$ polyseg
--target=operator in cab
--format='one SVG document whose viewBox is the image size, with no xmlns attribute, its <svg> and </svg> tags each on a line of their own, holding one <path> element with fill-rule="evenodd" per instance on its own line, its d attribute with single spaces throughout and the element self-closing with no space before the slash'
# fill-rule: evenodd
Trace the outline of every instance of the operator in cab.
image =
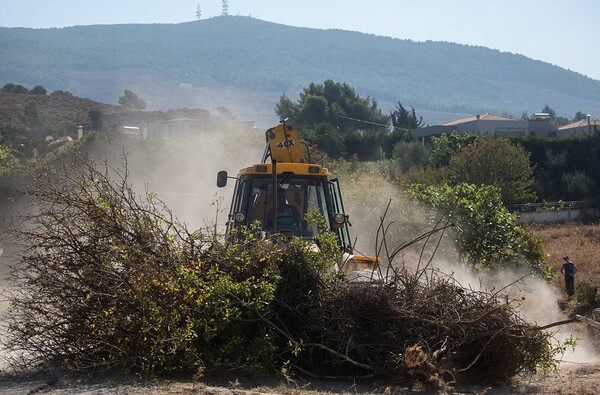
<svg viewBox="0 0 600 395">
<path fill-rule="evenodd" d="M 302 217 L 298 208 L 294 205 L 289 203 L 287 197 L 287 191 L 280 187 L 277 190 L 277 227 L 279 231 L 294 231 L 299 228 L 302 222 Z M 270 229 L 272 226 L 272 210 L 268 211 L 266 218 L 265 228 Z"/>
</svg>

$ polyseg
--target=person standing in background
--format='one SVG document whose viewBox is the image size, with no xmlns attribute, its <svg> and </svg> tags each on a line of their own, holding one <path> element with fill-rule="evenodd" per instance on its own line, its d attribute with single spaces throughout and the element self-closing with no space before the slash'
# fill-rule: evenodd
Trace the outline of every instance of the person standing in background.
<svg viewBox="0 0 600 395">
<path fill-rule="evenodd" d="M 563 262 L 560 272 L 564 275 L 565 281 L 565 285 L 568 296 L 574 296 L 574 276 L 577 270 L 577 269 L 574 263 L 570 261 L 568 255 L 563 258 Z"/>
</svg>

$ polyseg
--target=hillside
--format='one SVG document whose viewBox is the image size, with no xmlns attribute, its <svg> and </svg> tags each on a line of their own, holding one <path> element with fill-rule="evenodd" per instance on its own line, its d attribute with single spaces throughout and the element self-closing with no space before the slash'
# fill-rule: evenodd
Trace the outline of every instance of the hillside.
<svg viewBox="0 0 600 395">
<path fill-rule="evenodd" d="M 205 20 L 176 24 L 79 26 L 57 29 L 0 28 L 0 84 L 11 82 L 32 86 L 40 83 L 50 90 L 67 90 L 77 95 L 113 104 L 125 88 L 133 89 L 146 99 L 151 109 L 182 106 L 209 108 L 226 105 L 242 116 L 274 117 L 273 105 L 282 92 L 294 98 L 301 88 L 312 82 L 321 82 L 327 78 L 349 83 L 363 96 L 371 96 L 391 106 L 399 100 L 422 111 L 444 111 L 453 113 L 506 112 L 516 114 L 538 111 L 547 103 L 560 114 L 571 116 L 577 111 L 591 112 L 600 105 L 600 82 L 562 68 L 514 54 L 478 47 L 441 42 L 416 42 L 345 31 L 298 28 L 266 22 L 248 17 L 218 17 Z"/>
<path fill-rule="evenodd" d="M 43 139 L 47 134 L 56 137 L 67 135 L 76 135 L 77 126 L 82 125 L 86 131 L 90 126 L 90 111 L 100 111 L 103 116 L 102 128 L 98 131 L 116 131 L 124 125 L 142 125 L 155 121 L 178 118 L 203 118 L 211 116 L 207 110 L 182 108 L 163 111 L 139 111 L 82 98 L 63 92 L 54 92 L 48 95 L 21 94 L 0 92 L 0 136 L 6 136 L 10 140 L 28 138 L 35 140 Z M 40 125 L 31 125 L 31 118 L 40 119 Z M 28 136 L 18 136 L 24 130 L 29 130 L 32 135 Z M 27 116 L 27 108 L 31 109 Z"/>
<path fill-rule="evenodd" d="M 92 100 L 80 98 L 67 94 L 56 93 L 49 95 L 17 94 L 0 92 L 0 130 L 4 135 L 15 129 L 19 130 L 24 127 L 24 111 L 27 106 L 31 106 L 42 120 L 44 124 L 49 125 L 57 130 L 66 131 L 72 131 L 76 130 L 77 125 L 84 125 L 89 121 L 87 120 L 89 112 L 94 109 L 102 111 L 106 115 L 125 112 L 125 108 L 92 101 Z"/>
</svg>

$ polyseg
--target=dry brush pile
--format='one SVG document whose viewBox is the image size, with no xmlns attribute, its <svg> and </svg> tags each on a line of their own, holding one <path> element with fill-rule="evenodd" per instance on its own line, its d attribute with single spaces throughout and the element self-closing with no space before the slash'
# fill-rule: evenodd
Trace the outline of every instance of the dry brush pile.
<svg viewBox="0 0 600 395">
<path fill-rule="evenodd" d="M 109 369 L 150 373 L 229 369 L 269 372 L 296 372 L 319 377 L 378 377 L 390 380 L 422 380 L 442 386 L 457 379 L 495 380 L 508 378 L 520 371 L 551 367 L 558 349 L 551 347 L 548 334 L 522 321 L 514 305 L 499 295 L 463 288 L 450 277 L 429 269 L 415 271 L 396 270 L 386 282 L 349 282 L 342 275 L 331 273 L 332 255 L 316 252 L 299 239 L 282 244 L 257 239 L 251 229 L 226 246 L 208 231 L 189 232 L 151 193 L 139 197 L 130 188 L 127 171 L 84 160 L 44 175 L 37 185 L 23 194 L 31 206 L 15 225 L 12 236 L 22 247 L 11 277 L 13 286 L 8 290 L 12 310 L 3 318 L 8 322 L 6 350 L 11 352 L 15 366 L 39 367 L 54 363 L 75 371 Z"/>
</svg>

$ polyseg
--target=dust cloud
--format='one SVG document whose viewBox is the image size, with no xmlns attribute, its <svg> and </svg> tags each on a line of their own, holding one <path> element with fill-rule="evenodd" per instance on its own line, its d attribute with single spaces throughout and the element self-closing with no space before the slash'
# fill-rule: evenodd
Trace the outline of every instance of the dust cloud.
<svg viewBox="0 0 600 395">
<path fill-rule="evenodd" d="M 140 198 L 144 199 L 146 192 L 154 192 L 178 220 L 184 223 L 192 231 L 219 223 L 223 227 L 228 212 L 234 185 L 233 181 L 221 190 L 216 185 L 216 175 L 219 170 L 225 170 L 234 177 L 239 169 L 260 161 L 264 147 L 264 130 L 254 129 L 237 130 L 228 126 L 222 130 L 198 131 L 194 137 L 183 140 L 148 141 L 126 139 L 124 146 L 110 145 L 88 154 L 98 163 L 106 162 L 114 168 L 123 168 L 123 152 L 126 157 L 128 177 L 133 189 Z M 8 287 L 9 265 L 18 252 L 1 240 L 0 248 L 3 252 L 0 257 L 0 317 L 6 313 L 8 308 L 5 291 Z M 8 329 L 0 318 L 0 350 Z M 8 368 L 7 362 L 0 351 L 0 373 Z"/>
<path fill-rule="evenodd" d="M 531 324 L 541 326 L 568 319 L 559 307 L 562 297 L 557 288 L 542 279 L 531 275 L 524 265 L 508 269 L 502 269 L 475 271 L 460 263 L 453 245 L 453 229 L 444 230 L 444 236 L 440 241 L 441 231 L 424 242 L 417 243 L 402 251 L 393 264 L 413 270 L 424 267 L 430 263 L 430 267 L 453 277 L 461 287 L 501 294 L 514 305 L 524 319 Z M 382 178 L 357 183 L 364 189 L 349 194 L 346 199 L 346 207 L 351 216 L 353 234 L 357 241 L 357 250 L 366 255 L 378 255 L 382 260 L 382 271 L 387 270 L 385 249 L 376 249 L 377 242 L 381 245 L 382 235 L 377 236 L 377 229 L 383 224 L 387 230 L 386 239 L 389 250 L 411 241 L 432 228 L 428 219 L 433 218 L 433 214 L 422 206 L 404 197 L 398 189 Z M 557 342 L 562 342 L 569 338 L 577 339 L 577 347 L 567 349 L 562 362 L 575 363 L 596 363 L 600 360 L 585 332 L 583 324 L 575 323 L 549 329 Z M 382 217 L 391 198 L 390 206 L 383 222 Z M 376 190 L 369 192 L 369 185 L 377 185 Z"/>
<path fill-rule="evenodd" d="M 235 177 L 239 169 L 260 161 L 264 147 L 264 130 L 255 129 L 238 131 L 229 129 L 205 132 L 199 132 L 192 138 L 151 143 L 154 147 L 127 147 L 127 165 L 133 189 L 142 196 L 147 192 L 154 193 L 172 212 L 178 220 L 184 222 L 189 229 L 193 230 L 216 224 L 223 225 L 229 209 L 234 183 L 230 182 L 226 187 L 221 189 L 216 186 L 217 171 L 226 170 L 230 176 Z M 120 166 L 119 158 L 112 158 L 113 166 Z"/>
</svg>

